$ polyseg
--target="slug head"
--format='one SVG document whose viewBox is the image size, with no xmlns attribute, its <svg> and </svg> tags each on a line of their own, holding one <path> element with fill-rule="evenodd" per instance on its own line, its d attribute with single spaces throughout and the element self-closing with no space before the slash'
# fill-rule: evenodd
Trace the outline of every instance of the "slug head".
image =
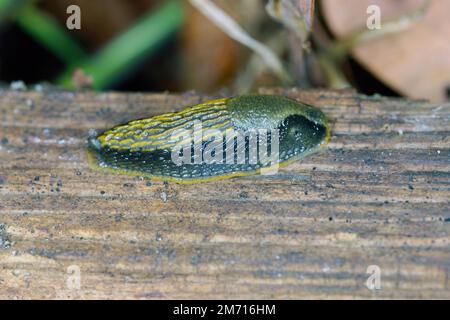
<svg viewBox="0 0 450 320">
<path fill-rule="evenodd" d="M 228 105 L 234 124 L 238 127 L 244 130 L 257 129 L 279 129 L 279 149 L 280 161 L 286 160 L 292 157 L 311 152 L 317 149 L 328 141 L 330 133 L 327 121 L 325 116 L 321 110 L 315 107 L 286 97 L 269 95 L 247 95 L 229 99 Z"/>
<path fill-rule="evenodd" d="M 295 115 L 293 116 L 288 116 L 278 127 L 280 135 L 280 160 L 285 160 L 293 156 L 305 153 L 309 151 L 313 151 L 327 141 L 327 126 L 313 122 L 302 116 Z"/>
</svg>

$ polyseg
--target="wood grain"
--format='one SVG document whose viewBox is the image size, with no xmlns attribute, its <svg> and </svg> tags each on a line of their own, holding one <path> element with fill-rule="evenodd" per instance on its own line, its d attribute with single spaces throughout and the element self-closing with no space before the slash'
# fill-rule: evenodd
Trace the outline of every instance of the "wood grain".
<svg viewBox="0 0 450 320">
<path fill-rule="evenodd" d="M 450 104 L 442 104 L 356 95 L 353 91 L 309 91 L 268 89 L 263 92 L 284 94 L 320 106 L 332 122 L 332 137 L 328 146 L 321 152 L 284 168 L 277 175 L 248 177 L 195 185 L 179 185 L 91 170 L 86 163 L 85 142 L 90 129 L 102 129 L 133 119 L 179 109 L 210 98 L 192 94 L 136 94 L 48 91 L 0 91 L 0 298 L 136 298 L 140 299 L 193 298 L 450 298 L 450 137 Z M 368 265 L 378 265 L 381 271 L 381 290 L 370 291 L 365 285 Z M 67 285 L 69 266 L 79 266 L 81 274 L 81 289 L 70 289 Z"/>
</svg>

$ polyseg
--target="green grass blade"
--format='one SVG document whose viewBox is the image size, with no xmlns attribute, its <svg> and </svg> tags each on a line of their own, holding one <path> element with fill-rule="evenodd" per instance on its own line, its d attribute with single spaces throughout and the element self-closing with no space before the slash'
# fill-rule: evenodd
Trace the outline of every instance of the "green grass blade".
<svg viewBox="0 0 450 320">
<path fill-rule="evenodd" d="M 77 61 L 85 59 L 86 55 L 81 47 L 75 42 L 64 28 L 51 16 L 41 11 L 33 5 L 25 5 L 20 11 L 16 17 L 16 21 L 20 27 L 42 45 L 48 49 L 62 61 L 69 65 L 71 65 Z"/>
<path fill-rule="evenodd" d="M 58 80 L 58 83 L 68 88 L 74 88 L 71 79 L 73 72 L 76 68 L 80 68 L 93 79 L 93 87 L 98 90 L 106 88 L 114 82 L 130 68 L 144 57 L 152 52 L 169 36 L 174 32 L 179 29 L 183 21 L 183 7 L 179 0 L 171 0 L 155 11 L 151 11 L 143 17 L 132 27 L 117 37 L 93 56 L 79 63 L 74 64 L 64 72 Z"/>
</svg>

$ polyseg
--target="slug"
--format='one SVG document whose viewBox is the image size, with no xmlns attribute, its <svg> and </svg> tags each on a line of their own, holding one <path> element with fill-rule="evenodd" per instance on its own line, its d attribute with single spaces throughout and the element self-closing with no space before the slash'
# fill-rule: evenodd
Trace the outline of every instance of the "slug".
<svg viewBox="0 0 450 320">
<path fill-rule="evenodd" d="M 133 121 L 114 127 L 88 139 L 88 158 L 91 166 L 121 173 L 150 177 L 154 179 L 182 183 L 194 183 L 262 173 L 269 174 L 277 169 L 316 151 L 328 142 L 330 133 L 326 118 L 318 108 L 283 96 L 252 94 L 215 100 L 196 105 L 177 112 L 173 112 Z"/>
</svg>

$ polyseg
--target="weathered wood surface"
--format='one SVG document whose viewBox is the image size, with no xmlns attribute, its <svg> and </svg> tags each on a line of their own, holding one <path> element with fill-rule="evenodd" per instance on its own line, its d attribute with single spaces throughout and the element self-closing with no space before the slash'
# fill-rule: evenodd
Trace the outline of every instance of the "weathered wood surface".
<svg viewBox="0 0 450 320">
<path fill-rule="evenodd" d="M 204 99 L 195 95 L 46 92 L 23 91 L 0 91 L 0 298 L 383 298 L 450 298 L 450 137 L 450 104 L 435 104 L 419 101 L 358 96 L 353 91 L 277 91 L 320 106 L 332 121 L 332 139 L 324 150 L 284 169 L 274 176 L 238 178 L 212 183 L 193 185 L 166 184 L 138 178 L 90 170 L 86 164 L 85 141 L 91 128 L 101 129 L 133 119 L 179 109 Z M 365 285 L 368 265 L 379 265 L 381 273 L 381 290 L 371 291 Z M 67 288 L 68 266 L 79 266 L 81 274 L 80 290 Z"/>
</svg>

